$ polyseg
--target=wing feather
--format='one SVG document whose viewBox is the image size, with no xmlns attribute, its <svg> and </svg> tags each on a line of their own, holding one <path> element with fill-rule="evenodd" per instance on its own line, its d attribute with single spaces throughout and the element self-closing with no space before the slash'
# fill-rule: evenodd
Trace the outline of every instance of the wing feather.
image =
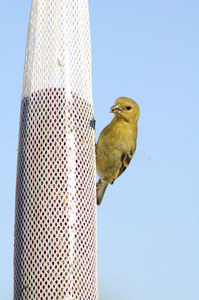
<svg viewBox="0 0 199 300">
<path fill-rule="evenodd" d="M 118 175 L 118 177 L 124 172 L 130 163 L 131 160 L 133 156 L 134 152 L 135 151 L 131 150 L 127 152 L 123 152 L 121 158 L 121 162 L 122 162 Z"/>
</svg>

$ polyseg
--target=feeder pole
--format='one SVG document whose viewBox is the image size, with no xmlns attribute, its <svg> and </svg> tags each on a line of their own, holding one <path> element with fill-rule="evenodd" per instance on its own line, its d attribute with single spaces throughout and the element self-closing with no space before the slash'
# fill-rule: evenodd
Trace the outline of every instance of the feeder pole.
<svg viewBox="0 0 199 300">
<path fill-rule="evenodd" d="M 90 28 L 89 19 L 88 0 L 32 0 L 27 40 L 21 104 L 16 189 L 15 219 L 14 272 L 14 300 L 31 299 L 64 299 L 93 300 L 98 299 L 97 286 L 97 245 L 95 147 L 94 116 L 92 98 Z"/>
</svg>

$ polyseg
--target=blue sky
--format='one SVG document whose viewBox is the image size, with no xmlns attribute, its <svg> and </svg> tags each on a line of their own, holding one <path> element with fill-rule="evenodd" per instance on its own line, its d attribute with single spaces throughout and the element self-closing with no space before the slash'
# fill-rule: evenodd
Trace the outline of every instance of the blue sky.
<svg viewBox="0 0 199 300">
<path fill-rule="evenodd" d="M 112 116 L 108 110 L 118 96 L 132 97 L 140 106 L 140 115 L 137 150 L 129 168 L 107 190 L 102 203 L 98 210 L 98 272 L 99 300 L 199 300 L 199 195 L 198 191 L 199 175 L 199 116 L 199 44 L 198 40 L 199 28 L 199 2 L 191 0 L 172 1 L 144 0 L 103 0 L 89 2 L 91 27 L 93 99 L 96 123 L 96 140 L 101 131 L 111 120 Z M 17 152 L 20 105 L 26 40 L 31 0 L 7 0 L 0 3 L 0 34 L 1 38 L 0 57 L 1 70 L 0 75 L 1 97 L 0 120 L 0 135 L 1 139 L 0 156 L 0 186 L 1 190 L 0 213 L 0 233 L 2 242 L 0 252 L 0 293 L 3 300 L 12 300 L 13 286 L 13 247 L 15 191 Z"/>
</svg>

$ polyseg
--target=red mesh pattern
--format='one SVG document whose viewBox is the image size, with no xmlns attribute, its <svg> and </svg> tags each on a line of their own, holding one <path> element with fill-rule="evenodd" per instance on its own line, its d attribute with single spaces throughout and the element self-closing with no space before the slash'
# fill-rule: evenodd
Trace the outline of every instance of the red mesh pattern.
<svg viewBox="0 0 199 300">
<path fill-rule="evenodd" d="M 33 0 L 31 10 L 27 43 L 21 109 L 17 172 L 15 218 L 14 284 L 14 299 L 47 299 L 97 299 L 97 253 L 95 155 L 94 130 L 91 125 L 93 114 L 91 83 L 91 62 L 88 5 L 87 0 L 71 1 L 54 0 L 48 1 Z"/>
</svg>

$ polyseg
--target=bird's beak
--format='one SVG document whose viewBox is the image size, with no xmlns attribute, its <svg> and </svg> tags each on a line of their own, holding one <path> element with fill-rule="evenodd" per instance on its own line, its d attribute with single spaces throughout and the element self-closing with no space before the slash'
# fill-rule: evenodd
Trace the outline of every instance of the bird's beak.
<svg viewBox="0 0 199 300">
<path fill-rule="evenodd" d="M 112 105 L 110 109 L 110 113 L 120 113 L 121 111 L 121 106 L 118 104 L 114 104 L 116 105 Z"/>
</svg>

